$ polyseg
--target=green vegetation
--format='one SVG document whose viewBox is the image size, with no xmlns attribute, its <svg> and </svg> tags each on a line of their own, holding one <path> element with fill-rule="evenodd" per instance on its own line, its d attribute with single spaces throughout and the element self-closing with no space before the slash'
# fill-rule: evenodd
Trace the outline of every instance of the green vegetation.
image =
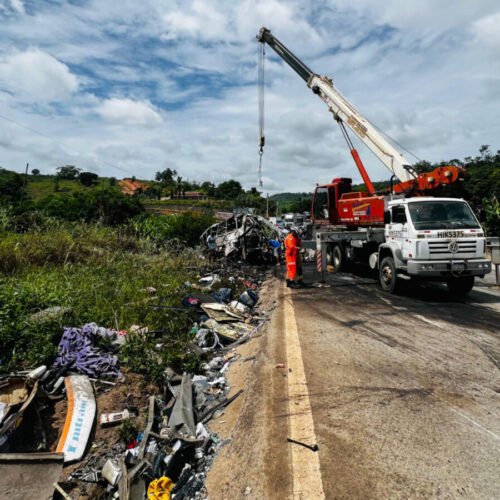
<svg viewBox="0 0 500 500">
<path fill-rule="evenodd" d="M 40 175 L 32 175 L 28 177 L 26 188 L 27 197 L 36 202 L 52 194 L 57 193 L 64 195 L 76 192 L 83 192 L 90 189 L 76 179 L 63 179 L 58 176 Z M 97 181 L 91 188 L 100 187 L 106 187 L 110 185 L 109 179 L 99 178 Z"/>
<path fill-rule="evenodd" d="M 157 380 L 167 364 L 179 369 L 195 366 L 199 359 L 189 351 L 190 312 L 179 312 L 180 299 L 189 291 L 183 283 L 193 279 L 193 271 L 200 262 L 196 251 L 179 243 L 185 236 L 188 227 L 189 242 L 193 243 L 212 220 L 207 216 L 184 214 L 175 217 L 153 218 L 150 224 L 145 216 L 122 225 L 113 227 L 92 223 L 64 221 L 56 217 L 49 217 L 40 212 L 31 212 L 31 221 L 18 232 L 17 217 L 4 207 L 0 212 L 0 372 L 29 368 L 53 361 L 64 326 L 71 325 L 79 326 L 88 322 L 95 322 L 103 326 L 127 330 L 132 325 L 142 325 L 158 333 L 150 334 L 131 333 L 119 354 L 120 359 L 132 369 L 145 374 L 148 380 Z M 35 314 L 54 306 L 63 308 L 60 315 L 40 320 Z M 161 219 L 170 221 L 167 225 L 161 225 Z M 157 290 L 152 296 L 151 287 Z"/>
<path fill-rule="evenodd" d="M 101 187 L 103 188 L 72 192 L 66 195 L 52 194 L 34 204 L 34 208 L 43 212 L 50 216 L 56 217 L 72 221 L 82 220 L 87 222 L 100 220 L 107 225 L 115 225 L 122 224 L 130 218 L 144 212 L 144 208 L 139 199 L 122 194 L 117 187 Z"/>
<path fill-rule="evenodd" d="M 310 211 L 312 197 L 312 193 L 291 193 L 287 192 L 285 193 L 281 193 L 271 196 L 270 199 L 275 207 L 279 209 L 279 214 L 290 213 L 301 213 L 305 211 Z"/>
<path fill-rule="evenodd" d="M 207 227 L 215 223 L 215 219 L 211 215 L 188 212 L 183 213 L 166 217 L 152 215 L 134 220 L 131 224 L 137 236 L 146 240 L 154 244 L 157 249 L 170 242 L 175 241 L 186 245 L 193 246 L 197 245 L 201 235 Z"/>
<path fill-rule="evenodd" d="M 0 205 L 8 205 L 13 207 L 17 207 L 24 203 L 26 199 L 25 184 L 22 176 L 17 173 L 8 171 L 0 168 Z"/>
</svg>

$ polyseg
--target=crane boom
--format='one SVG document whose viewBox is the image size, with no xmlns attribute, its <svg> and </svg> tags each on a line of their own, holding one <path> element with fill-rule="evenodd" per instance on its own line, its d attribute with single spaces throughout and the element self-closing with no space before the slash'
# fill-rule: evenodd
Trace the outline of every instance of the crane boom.
<svg viewBox="0 0 500 500">
<path fill-rule="evenodd" d="M 326 103 L 330 111 L 338 122 L 346 124 L 389 170 L 394 175 L 402 182 L 412 181 L 416 176 L 412 173 L 410 162 L 380 134 L 377 130 L 340 92 L 334 85 L 330 78 L 316 74 L 297 57 L 267 29 L 263 26 L 257 38 L 262 43 L 266 43 L 307 83 L 308 87 Z"/>
</svg>

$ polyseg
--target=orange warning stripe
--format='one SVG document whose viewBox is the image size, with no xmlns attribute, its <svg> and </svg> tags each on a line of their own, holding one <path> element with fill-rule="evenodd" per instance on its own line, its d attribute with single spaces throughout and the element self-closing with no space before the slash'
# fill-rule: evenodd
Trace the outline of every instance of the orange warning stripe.
<svg viewBox="0 0 500 500">
<path fill-rule="evenodd" d="M 65 382 L 67 396 L 68 402 L 68 408 L 64 426 L 62 434 L 57 447 L 57 452 L 63 452 L 66 441 L 71 425 L 73 415 L 74 407 L 74 395 L 71 381 L 70 377 L 66 377 Z"/>
</svg>

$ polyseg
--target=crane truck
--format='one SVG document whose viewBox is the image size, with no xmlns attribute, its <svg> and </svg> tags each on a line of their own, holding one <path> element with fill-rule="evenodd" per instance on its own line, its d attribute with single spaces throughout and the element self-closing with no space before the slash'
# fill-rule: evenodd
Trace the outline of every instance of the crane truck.
<svg viewBox="0 0 500 500">
<path fill-rule="evenodd" d="M 430 196 L 441 186 L 449 185 L 463 180 L 463 169 L 453 165 L 441 166 L 430 172 L 418 173 L 408 160 L 341 94 L 330 78 L 315 74 L 264 26 L 256 37 L 261 44 L 261 64 L 263 64 L 264 45 L 269 46 L 304 80 L 313 93 L 322 99 L 338 124 L 347 143 L 354 161 L 365 184 L 367 192 L 354 192 L 351 178 L 335 178 L 329 184 L 317 186 L 313 196 L 311 211 L 315 239 L 310 242 L 315 246 L 318 271 L 338 272 L 351 262 L 369 262 L 371 269 L 378 269 L 379 281 L 383 291 L 395 293 L 402 277 L 446 282 L 451 293 L 463 295 L 471 290 L 476 276 L 483 277 L 491 271 L 491 262 L 485 258 L 486 241 L 483 229 L 467 202 L 462 199 Z M 392 174 L 390 189 L 385 193 L 377 193 L 348 132 L 347 127 L 367 146 Z M 264 138 L 261 127 L 260 152 L 262 158 Z"/>
</svg>

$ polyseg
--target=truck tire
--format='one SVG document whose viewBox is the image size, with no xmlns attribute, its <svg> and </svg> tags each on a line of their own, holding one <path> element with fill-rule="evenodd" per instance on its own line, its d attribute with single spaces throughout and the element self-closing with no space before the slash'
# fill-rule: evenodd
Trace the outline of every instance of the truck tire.
<svg viewBox="0 0 500 500">
<path fill-rule="evenodd" d="M 327 268 L 329 272 L 337 273 L 342 269 L 343 265 L 343 252 L 341 246 L 337 244 L 333 245 L 329 245 L 327 249 L 327 253 L 326 257 L 327 263 Z"/>
<path fill-rule="evenodd" d="M 467 277 L 451 278 L 447 281 L 447 286 L 451 294 L 455 296 L 463 296 L 467 294 L 467 293 L 471 291 L 474 285 L 474 276 L 465 276 Z"/>
<path fill-rule="evenodd" d="M 387 256 L 382 259 L 380 266 L 379 273 L 379 280 L 381 287 L 384 291 L 392 294 L 396 292 L 397 286 L 398 284 L 396 267 L 395 266 L 393 257 Z"/>
</svg>

